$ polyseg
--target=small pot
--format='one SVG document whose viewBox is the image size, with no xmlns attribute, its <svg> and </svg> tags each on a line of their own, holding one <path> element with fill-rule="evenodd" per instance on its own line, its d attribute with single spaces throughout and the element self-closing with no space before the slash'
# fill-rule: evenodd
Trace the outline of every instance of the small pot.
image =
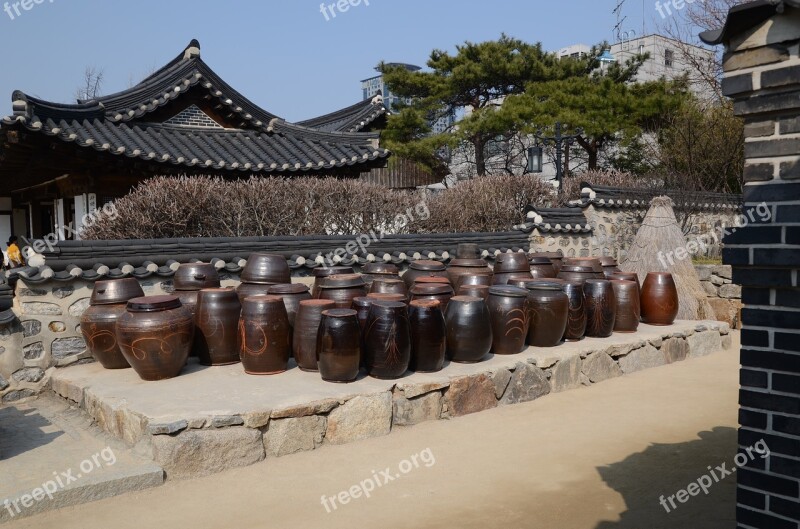
<svg viewBox="0 0 800 529">
<path fill-rule="evenodd" d="M 356 315 L 356 311 L 347 309 L 330 309 L 322 312 L 317 339 L 317 351 L 319 372 L 324 381 L 340 383 L 347 383 L 356 380 L 360 366 L 360 328 Z"/>
<path fill-rule="evenodd" d="M 641 307 L 642 321 L 647 324 L 663 326 L 673 324 L 679 311 L 679 301 L 677 289 L 672 273 L 662 272 L 649 272 L 643 284 L 641 291 Z"/>
<path fill-rule="evenodd" d="M 638 283 L 626 280 L 611 280 L 612 287 L 616 298 L 616 316 L 614 328 L 614 332 L 633 333 L 638 329 L 641 314 L 640 309 L 640 299 Z"/>
<path fill-rule="evenodd" d="M 502 355 L 516 354 L 522 352 L 526 347 L 526 340 L 528 332 L 528 325 L 527 302 L 528 290 L 511 286 L 495 286 L 490 288 L 487 303 L 491 318 L 493 342 L 491 351 L 495 354 Z"/>
<path fill-rule="evenodd" d="M 144 293 L 139 282 L 134 278 L 123 278 L 125 279 L 105 280 L 96 281 L 90 298 L 90 306 L 108 305 L 126 303 L 131 299 L 140 297 L 144 297 Z"/>
<path fill-rule="evenodd" d="M 586 307 L 587 323 L 586 336 L 593 337 L 603 338 L 611 336 L 613 332 L 615 324 L 617 307 L 615 294 L 611 282 L 607 280 L 591 279 L 584 282 L 584 292 L 586 299 Z"/>
<path fill-rule="evenodd" d="M 318 371 L 317 350 L 317 333 L 319 329 L 323 311 L 335 309 L 336 303 L 331 300 L 323 300 L 313 299 L 311 300 L 301 300 L 298 305 L 298 311 L 296 315 L 293 330 L 292 350 L 296 362 L 299 368 L 304 371 Z"/>
<path fill-rule="evenodd" d="M 414 285 L 414 280 L 420 277 L 447 277 L 446 266 L 442 263 L 430 260 L 419 260 L 410 263 L 408 270 L 403 274 L 402 278 L 407 288 L 409 289 Z"/>
<path fill-rule="evenodd" d="M 195 336 L 193 349 L 201 364 L 212 366 L 234 364 L 240 361 L 239 353 L 240 349 L 238 327 L 241 309 L 239 299 L 234 289 L 230 288 L 204 289 L 198 292 L 197 312 L 195 318 Z"/>
<path fill-rule="evenodd" d="M 411 334 L 411 356 L 410 369 L 416 372 L 434 372 L 442 370 L 446 352 L 446 325 L 440 302 L 433 300 L 416 300 L 409 303 L 409 322 Z"/>
<path fill-rule="evenodd" d="M 317 268 L 312 271 L 312 275 L 314 278 L 314 283 L 311 290 L 312 298 L 317 299 L 319 296 L 319 286 L 324 279 L 332 275 L 338 275 L 353 274 L 355 273 L 353 267 L 347 266 L 335 266 L 333 267 L 327 267 Z"/>
<path fill-rule="evenodd" d="M 491 318 L 487 304 L 483 299 L 469 296 L 455 296 L 450 301 L 445 314 L 447 333 L 447 356 L 451 361 L 459 363 L 475 363 L 483 360 L 490 351 L 492 346 L 492 327 Z"/>
<path fill-rule="evenodd" d="M 241 274 L 241 281 L 245 283 L 266 284 L 286 284 L 291 283 L 291 272 L 286 259 L 281 254 L 261 253 L 253 253 L 248 259 L 244 269 Z"/>
<path fill-rule="evenodd" d="M 239 328 L 241 344 L 241 361 L 247 374 L 264 375 L 281 373 L 288 369 L 288 363 L 291 351 L 291 328 L 289 324 L 287 312 L 282 298 L 276 296 L 258 295 L 244 298 Z"/>
<path fill-rule="evenodd" d="M 515 252 L 513 253 L 502 253 L 497 255 L 495 259 L 495 263 L 493 271 L 495 275 L 507 273 L 520 272 L 530 272 L 529 259 L 525 253 L 519 252 Z"/>
<path fill-rule="evenodd" d="M 217 271 L 215 267 L 209 263 L 202 263 L 198 262 L 181 264 L 176 271 L 173 277 L 173 284 L 176 291 L 198 291 L 203 289 L 220 288 L 220 279 Z"/>
</svg>

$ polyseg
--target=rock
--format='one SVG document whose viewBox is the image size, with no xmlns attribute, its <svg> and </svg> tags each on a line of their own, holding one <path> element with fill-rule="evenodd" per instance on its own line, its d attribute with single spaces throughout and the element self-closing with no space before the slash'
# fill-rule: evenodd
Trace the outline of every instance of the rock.
<svg viewBox="0 0 800 529">
<path fill-rule="evenodd" d="M 392 395 L 389 391 L 369 396 L 358 396 L 333 409 L 328 416 L 326 440 L 333 444 L 344 444 L 349 442 L 388 434 L 391 430 L 392 412 Z"/>
<path fill-rule="evenodd" d="M 68 311 L 69 314 L 74 317 L 81 317 L 86 310 L 87 310 L 89 306 L 90 298 L 82 298 L 73 303 L 69 308 Z"/>
<path fill-rule="evenodd" d="M 63 287 L 56 287 L 52 289 L 52 293 L 56 298 L 63 299 L 70 296 L 74 293 L 74 287 L 70 286 Z"/>
<path fill-rule="evenodd" d="M 44 370 L 40 368 L 36 367 L 28 367 L 19 370 L 13 373 L 12 378 L 19 382 L 23 382 L 36 383 L 42 380 L 44 376 Z"/>
<path fill-rule="evenodd" d="M 188 429 L 203 429 L 206 425 L 209 419 L 205 418 L 201 418 L 193 418 L 188 420 Z"/>
<path fill-rule="evenodd" d="M 718 331 L 710 330 L 708 331 L 698 332 L 688 338 L 689 352 L 689 357 L 694 357 L 705 356 L 722 349 L 721 337 Z"/>
<path fill-rule="evenodd" d="M 547 369 L 553 366 L 562 359 L 562 356 L 551 351 L 550 348 L 543 348 L 534 352 L 535 356 L 531 359 L 529 361 L 542 370 Z"/>
<path fill-rule="evenodd" d="M 580 386 L 581 360 L 580 356 L 576 355 L 572 357 L 563 359 L 553 367 L 553 373 L 550 380 L 550 384 L 553 392 L 558 392 L 576 388 Z"/>
<path fill-rule="evenodd" d="M 495 384 L 487 374 L 469 376 L 453 379 L 444 395 L 443 404 L 447 406 L 447 411 L 450 416 L 461 416 L 497 407 L 497 399 L 495 395 Z"/>
<path fill-rule="evenodd" d="M 661 350 L 665 357 L 666 362 L 669 364 L 685 360 L 689 353 L 689 345 L 686 339 L 678 338 L 670 338 L 665 341 L 661 348 Z"/>
<path fill-rule="evenodd" d="M 35 320 L 28 320 L 20 322 L 23 330 L 23 337 L 28 338 L 37 335 L 41 333 L 42 325 L 41 321 Z"/>
<path fill-rule="evenodd" d="M 51 350 L 53 358 L 57 360 L 63 359 L 69 356 L 76 355 L 84 352 L 87 348 L 84 340 L 82 337 L 58 338 L 52 343 Z"/>
<path fill-rule="evenodd" d="M 701 284 L 704 290 L 709 297 L 714 298 L 718 296 L 717 288 L 709 281 L 702 281 Z"/>
<path fill-rule="evenodd" d="M 84 393 L 82 388 L 76 384 L 74 384 L 70 381 L 65 380 L 56 376 L 57 377 L 51 377 L 50 384 L 52 391 L 63 398 L 75 402 L 79 406 L 83 405 Z"/>
<path fill-rule="evenodd" d="M 23 347 L 23 356 L 25 360 L 37 360 L 41 358 L 44 354 L 44 349 L 43 342 L 36 342 Z"/>
<path fill-rule="evenodd" d="M 37 394 L 34 390 L 28 389 L 21 389 L 19 390 L 14 390 L 7 393 L 2 397 L 2 402 L 7 403 L 11 402 L 15 402 L 23 399 L 35 396 Z"/>
<path fill-rule="evenodd" d="M 613 345 L 609 347 L 602 352 L 604 352 L 613 358 L 628 355 L 631 351 L 645 347 L 648 343 L 643 340 L 639 340 L 636 342 L 624 344 L 619 344 Z"/>
<path fill-rule="evenodd" d="M 303 451 L 314 450 L 322 444 L 325 433 L 327 418 L 323 416 L 314 415 L 301 417 L 271 420 L 263 438 L 266 455 L 278 457 Z"/>
<path fill-rule="evenodd" d="M 592 383 L 588 376 L 586 376 L 582 371 L 580 374 L 580 380 L 582 385 L 586 386 L 590 386 Z"/>
<path fill-rule="evenodd" d="M 273 419 L 293 417 L 299 417 L 327 413 L 340 404 L 337 399 L 326 399 L 324 400 L 318 401 L 303 405 L 286 408 L 279 410 L 274 410 L 271 415 Z"/>
<path fill-rule="evenodd" d="M 261 461 L 266 457 L 261 432 L 243 427 L 232 427 L 223 429 L 185 430 L 176 435 L 160 435 L 152 437 L 152 454 L 155 462 L 164 468 L 168 478 L 190 478 L 212 474 L 233 468 L 247 466 Z"/>
<path fill-rule="evenodd" d="M 712 267 L 712 272 L 713 274 L 726 279 L 732 279 L 732 267 L 729 265 L 717 265 Z"/>
<path fill-rule="evenodd" d="M 649 340 L 649 344 L 656 348 L 660 348 L 663 344 L 663 337 L 660 337 Z"/>
<path fill-rule="evenodd" d="M 211 421 L 211 428 L 222 428 L 226 427 L 243 425 L 244 421 L 242 417 L 238 415 L 224 415 L 220 416 L 214 416 Z"/>
<path fill-rule="evenodd" d="M 434 391 L 438 391 L 447 387 L 450 383 L 446 382 L 428 382 L 430 383 L 416 384 L 399 384 L 396 386 L 398 390 L 402 391 L 404 397 L 411 399 Z"/>
<path fill-rule="evenodd" d="M 136 444 L 148 431 L 148 422 L 143 416 L 128 409 L 125 399 L 105 398 L 99 398 L 92 391 L 90 387 L 83 391 L 83 407 L 90 416 L 94 418 L 100 428 L 132 445 Z"/>
<path fill-rule="evenodd" d="M 662 366 L 666 364 L 665 354 L 649 344 L 644 347 L 633 351 L 627 355 L 618 359 L 619 365 L 624 373 L 630 373 L 654 367 Z"/>
<path fill-rule="evenodd" d="M 437 420 L 441 417 L 442 405 L 442 395 L 439 391 L 435 391 L 410 399 L 398 394 L 393 397 L 393 424 L 399 426 L 409 426 L 432 420 Z"/>
<path fill-rule="evenodd" d="M 504 393 L 512 377 L 512 373 L 507 369 L 501 369 L 492 374 L 492 379 L 495 385 L 495 395 L 497 399 L 500 399 Z"/>
<path fill-rule="evenodd" d="M 20 288 L 17 295 L 20 297 L 38 297 L 47 295 L 47 291 L 43 289 L 31 288 L 24 287 Z"/>
<path fill-rule="evenodd" d="M 520 362 L 517 364 L 507 388 L 500 402 L 504 405 L 530 401 L 550 393 L 551 388 L 544 371 L 533 365 Z"/>
<path fill-rule="evenodd" d="M 710 281 L 713 285 L 717 286 L 721 286 L 725 284 L 725 283 L 724 279 L 717 276 L 712 276 L 710 280 Z"/>
<path fill-rule="evenodd" d="M 66 326 L 64 322 L 56 321 L 52 321 L 48 326 L 48 327 L 51 332 L 60 333 L 65 331 L 66 330 Z"/>
<path fill-rule="evenodd" d="M 618 364 L 608 355 L 602 352 L 595 352 L 587 357 L 583 362 L 581 369 L 583 374 L 593 383 L 601 382 L 608 379 L 617 377 L 623 374 Z"/>
<path fill-rule="evenodd" d="M 705 265 L 699 265 L 695 266 L 698 276 L 701 281 L 706 281 L 710 279 L 712 274 L 712 267 Z"/>
<path fill-rule="evenodd" d="M 732 299 L 741 299 L 742 294 L 742 290 L 740 285 L 730 284 L 723 284 L 719 289 L 719 295 L 721 298 Z"/>
<path fill-rule="evenodd" d="M 170 435 L 181 431 L 187 429 L 189 425 L 187 420 L 182 419 L 177 421 L 157 423 L 152 423 L 148 425 L 148 432 L 152 435 Z"/>
<path fill-rule="evenodd" d="M 0 391 L 2 391 L 6 390 L 9 386 L 10 385 L 8 381 L 0 374 Z"/>
<path fill-rule="evenodd" d="M 261 428 L 267 425 L 269 422 L 271 414 L 271 410 L 265 410 L 263 411 L 259 411 L 249 412 L 242 415 L 242 418 L 244 422 L 244 426 L 251 428 Z"/>
<path fill-rule="evenodd" d="M 739 299 L 708 298 L 708 301 L 714 312 L 715 319 L 726 323 L 731 327 L 736 328 L 739 324 L 739 315 L 743 305 Z"/>
<path fill-rule="evenodd" d="M 62 308 L 56 304 L 47 302 L 23 302 L 21 307 L 23 314 L 30 315 L 62 315 Z"/>
<path fill-rule="evenodd" d="M 721 340 L 721 345 L 724 350 L 729 350 L 732 346 L 732 338 L 729 333 L 728 335 L 724 335 Z"/>
</svg>

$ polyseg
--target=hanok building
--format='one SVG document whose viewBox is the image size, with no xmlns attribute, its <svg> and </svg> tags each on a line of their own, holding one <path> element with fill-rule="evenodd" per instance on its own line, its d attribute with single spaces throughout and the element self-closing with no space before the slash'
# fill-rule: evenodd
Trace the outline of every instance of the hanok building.
<svg viewBox="0 0 800 529">
<path fill-rule="evenodd" d="M 156 175 L 218 175 L 229 179 L 253 176 L 327 176 L 356 177 L 386 165 L 390 152 L 379 145 L 379 130 L 385 126 L 386 111 L 380 95 L 342 110 L 294 125 L 263 109 L 232 88 L 201 59 L 199 43 L 194 39 L 180 55 L 138 84 L 122 92 L 72 104 L 60 104 L 37 99 L 18 91 L 13 92 L 13 114 L 0 120 L 0 243 L 13 233 L 36 238 L 59 232 L 58 227 L 80 228 L 82 218 L 113 199 L 122 196 L 142 180 Z"/>
</svg>

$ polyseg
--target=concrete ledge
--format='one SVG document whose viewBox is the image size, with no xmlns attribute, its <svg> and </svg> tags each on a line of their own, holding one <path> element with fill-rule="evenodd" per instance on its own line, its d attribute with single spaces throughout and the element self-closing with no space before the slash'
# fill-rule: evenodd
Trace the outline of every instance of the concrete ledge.
<svg viewBox="0 0 800 529">
<path fill-rule="evenodd" d="M 325 443 L 338 444 L 389 434 L 392 428 L 413 425 L 424 421 L 451 418 L 500 406 L 533 400 L 552 392 L 569 390 L 633 372 L 707 354 L 730 346 L 729 326 L 721 321 L 680 321 L 668 327 L 641 325 L 636 334 L 617 334 L 605 339 L 589 338 L 552 348 L 529 348 L 520 355 L 492 356 L 478 364 L 447 364 L 439 373 L 409 373 L 399 380 L 387 381 L 363 377 L 351 384 L 325 384 L 318 375 L 294 368 L 280 375 L 263 377 L 245 375 L 240 365 L 210 368 L 190 362 L 181 376 L 167 381 L 144 382 L 131 370 L 106 370 L 97 364 L 80 365 L 57 371 L 52 377 L 52 391 L 88 412 L 104 430 L 149 456 L 165 469 L 168 478 L 182 478 L 208 474 L 274 457 L 317 448 Z M 197 459 L 214 459 L 207 465 Z"/>
</svg>

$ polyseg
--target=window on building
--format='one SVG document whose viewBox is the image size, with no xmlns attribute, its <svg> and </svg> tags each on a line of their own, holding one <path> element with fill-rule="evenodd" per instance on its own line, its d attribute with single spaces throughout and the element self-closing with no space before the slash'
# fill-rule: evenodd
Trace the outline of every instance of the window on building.
<svg viewBox="0 0 800 529">
<path fill-rule="evenodd" d="M 664 57 L 664 65 L 667 67 L 673 67 L 674 58 L 674 54 L 673 50 L 665 50 Z"/>
</svg>

